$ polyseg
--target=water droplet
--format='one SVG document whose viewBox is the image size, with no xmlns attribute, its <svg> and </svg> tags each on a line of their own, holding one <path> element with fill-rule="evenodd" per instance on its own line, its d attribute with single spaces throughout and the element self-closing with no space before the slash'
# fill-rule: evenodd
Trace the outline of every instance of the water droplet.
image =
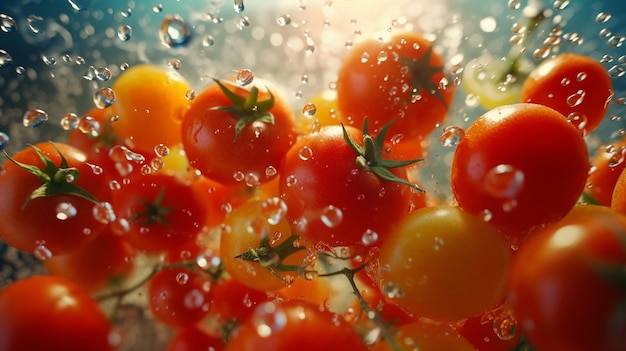
<svg viewBox="0 0 626 351">
<path fill-rule="evenodd" d="M 515 198 L 523 186 L 524 182 L 524 173 L 520 170 L 511 165 L 501 164 L 489 170 L 485 176 L 483 186 L 488 193 L 495 197 L 503 199 Z"/>
<path fill-rule="evenodd" d="M 0 30 L 6 33 L 12 32 L 16 30 L 17 30 L 17 24 L 15 20 L 10 16 L 3 14 L 0 13 Z"/>
<path fill-rule="evenodd" d="M 261 210 L 264 217 L 267 218 L 267 222 L 271 225 L 277 225 L 280 221 L 284 219 L 286 214 L 287 208 L 287 204 L 282 200 L 278 197 L 273 197 L 264 201 L 261 205 Z"/>
<path fill-rule="evenodd" d="M 518 9 L 521 7 L 521 3 L 520 0 L 508 0 L 508 7 L 513 10 L 517 10 Z"/>
<path fill-rule="evenodd" d="M 80 119 L 75 113 L 66 113 L 62 118 L 60 122 L 61 127 L 65 130 L 68 131 L 74 130 L 78 127 L 78 123 Z"/>
<path fill-rule="evenodd" d="M 47 260 L 53 256 L 52 252 L 47 248 L 43 242 L 39 242 L 35 245 L 37 245 L 34 249 L 33 254 L 39 259 L 43 261 Z"/>
<path fill-rule="evenodd" d="M 378 241 L 379 237 L 378 233 L 377 232 L 370 229 L 367 229 L 363 234 L 361 238 L 361 242 L 366 246 L 372 245 L 373 244 Z"/>
<path fill-rule="evenodd" d="M 260 185 L 259 175 L 255 172 L 250 172 L 245 175 L 244 179 L 246 186 L 252 188 L 256 187 Z"/>
<path fill-rule="evenodd" d="M 297 182 L 297 177 L 294 175 L 290 175 L 285 178 L 285 182 L 287 187 L 291 187 L 296 185 L 298 181 Z"/>
<path fill-rule="evenodd" d="M 512 312 L 503 312 L 493 317 L 493 330 L 497 337 L 501 340 L 510 340 L 515 337 L 517 329 L 517 321 L 514 316 Z"/>
<path fill-rule="evenodd" d="M 192 289 L 184 296 L 183 301 L 184 306 L 188 309 L 197 309 L 201 308 L 204 304 L 205 302 L 205 298 L 201 291 L 197 289 Z"/>
<path fill-rule="evenodd" d="M 237 27 L 239 30 L 243 30 L 246 27 L 250 26 L 250 22 L 248 17 L 246 16 L 242 16 L 244 17 L 241 17 L 237 25 Z"/>
<path fill-rule="evenodd" d="M 377 58 L 377 63 L 379 63 L 387 61 L 388 58 L 388 54 L 386 50 L 382 50 L 378 53 Z"/>
<path fill-rule="evenodd" d="M 77 127 L 81 132 L 90 136 L 94 138 L 99 135 L 101 126 L 100 123 L 91 116 L 86 116 L 82 118 L 79 118 Z"/>
<path fill-rule="evenodd" d="M 0 132 L 0 151 L 4 149 L 6 147 L 10 140 L 10 138 L 6 133 L 2 132 Z"/>
<path fill-rule="evenodd" d="M 567 97 L 566 102 L 569 107 L 575 107 L 580 105 L 583 101 L 585 97 L 586 93 L 584 90 L 578 90 L 578 91 L 574 93 Z"/>
<path fill-rule="evenodd" d="M 170 151 L 169 147 L 164 144 L 158 144 L 154 146 L 154 153 L 159 157 L 165 157 L 165 156 L 169 155 Z"/>
<path fill-rule="evenodd" d="M 393 282 L 387 282 L 383 285 L 382 290 L 383 294 L 387 297 L 392 299 L 395 298 L 401 298 L 405 296 L 405 293 L 403 289 L 397 284 Z"/>
<path fill-rule="evenodd" d="M 291 19 L 290 15 L 286 14 L 285 15 L 279 16 L 277 19 L 277 24 L 280 26 L 286 26 L 290 24 L 291 24 Z"/>
<path fill-rule="evenodd" d="M 610 13 L 606 12 L 601 12 L 596 16 L 595 21 L 596 23 L 600 24 L 608 22 L 610 20 L 612 16 Z"/>
<path fill-rule="evenodd" d="M 332 205 L 327 205 L 322 211 L 320 218 L 323 223 L 328 227 L 331 228 L 338 226 L 343 220 L 343 213 L 341 209 L 336 207 Z"/>
<path fill-rule="evenodd" d="M 273 166 L 268 166 L 265 170 L 265 175 L 268 179 L 269 178 L 276 176 L 278 174 L 278 170 Z"/>
<path fill-rule="evenodd" d="M 299 151 L 298 149 L 298 155 L 301 160 L 306 161 L 312 158 L 313 157 L 313 153 L 312 149 L 307 146 L 303 146 Z"/>
<path fill-rule="evenodd" d="M 77 215 L 77 210 L 71 203 L 67 202 L 60 202 L 56 207 L 56 218 L 63 221 L 74 217 Z"/>
<path fill-rule="evenodd" d="M 185 98 L 190 101 L 195 99 L 196 97 L 196 93 L 193 89 L 189 89 L 185 94 Z"/>
<path fill-rule="evenodd" d="M 579 83 L 580 82 L 586 79 L 587 77 L 587 73 L 585 72 L 579 72 L 576 77 L 576 79 Z"/>
<path fill-rule="evenodd" d="M 105 67 L 100 67 L 102 68 L 97 68 L 95 71 L 95 76 L 98 80 L 103 81 L 107 81 L 111 78 L 112 74 L 110 70 L 109 69 Z"/>
<path fill-rule="evenodd" d="M 205 47 L 209 47 L 214 45 L 215 44 L 215 40 L 213 36 L 211 35 L 207 35 L 203 38 L 202 45 Z"/>
<path fill-rule="evenodd" d="M 108 224 L 114 222 L 116 218 L 112 205 L 108 202 L 100 202 L 95 204 L 92 210 L 92 214 L 95 220 L 99 222 L 104 224 Z"/>
<path fill-rule="evenodd" d="M 163 9 L 163 5 L 161 4 L 157 4 L 153 6 L 152 11 L 155 13 L 161 13 Z"/>
<path fill-rule="evenodd" d="M 167 15 L 161 24 L 159 34 L 162 44 L 168 47 L 177 47 L 185 44 L 189 40 L 191 36 L 191 32 L 189 27 L 182 17 L 178 15 Z"/>
<path fill-rule="evenodd" d="M 44 123 L 48 120 L 48 114 L 44 111 L 40 109 L 29 109 L 23 116 L 23 125 L 26 127 L 33 128 L 38 126 Z"/>
<path fill-rule="evenodd" d="M 621 47 L 626 40 L 626 36 L 618 35 L 614 35 L 610 37 L 607 42 L 609 46 L 614 47 Z"/>
<path fill-rule="evenodd" d="M 566 8 L 569 5 L 570 1 L 571 0 L 554 0 L 553 7 L 557 10 L 562 10 Z"/>
<path fill-rule="evenodd" d="M 88 8 L 90 0 L 68 0 L 69 3 L 74 10 L 79 11 L 85 10 Z"/>
<path fill-rule="evenodd" d="M 9 53 L 2 49 L 0 49 L 0 68 L 8 65 L 12 63 L 13 62 L 13 58 L 12 57 Z"/>
<path fill-rule="evenodd" d="M 579 45 L 583 44 L 584 40 L 578 33 L 574 32 L 569 32 L 571 33 L 565 33 L 563 36 L 564 39 L 569 42 L 575 45 Z"/>
<path fill-rule="evenodd" d="M 17 66 L 15 70 L 16 74 L 21 75 L 25 74 L 26 73 L 26 69 L 22 66 Z M 0 57 L 0 67 L 2 67 L 1 60 L 2 60 Z M 1 48 L 0 51 L 2 51 Z M 1 57 L 1 52 L 0 55 Z"/>
<path fill-rule="evenodd" d="M 28 25 L 30 29 L 33 33 L 37 34 L 43 31 L 45 26 L 44 20 L 41 16 L 33 15 L 29 15 L 27 18 Z"/>
<path fill-rule="evenodd" d="M 233 2 L 235 12 L 237 13 L 241 13 L 245 10 L 244 1 L 242 0 L 234 0 L 234 4 Z"/>
<path fill-rule="evenodd" d="M 314 116 L 317 111 L 317 108 L 315 104 L 310 102 L 304 105 L 302 109 L 302 112 L 304 116 L 310 118 Z"/>
<path fill-rule="evenodd" d="M 249 69 L 242 69 L 237 72 L 236 77 L 236 82 L 238 85 L 243 87 L 248 85 L 252 83 L 254 79 L 254 73 Z"/>
<path fill-rule="evenodd" d="M 179 70 L 182 68 L 182 64 L 180 60 L 178 59 L 172 59 L 168 61 L 168 66 L 173 69 L 178 70 Z"/>
<path fill-rule="evenodd" d="M 131 38 L 132 34 L 132 27 L 129 25 L 120 25 L 117 31 L 117 35 L 120 40 L 124 42 L 129 40 Z"/>
<path fill-rule="evenodd" d="M 549 56 L 552 49 L 551 47 L 547 46 L 542 46 L 538 48 L 536 48 L 533 52 L 533 57 L 537 59 L 544 59 L 548 57 Z"/>
<path fill-rule="evenodd" d="M 583 114 L 572 112 L 567 117 L 567 121 L 573 125 L 580 131 L 585 134 L 585 128 L 587 124 L 587 117 Z"/>
<path fill-rule="evenodd" d="M 608 69 L 608 71 L 609 75 L 613 78 L 618 78 L 623 76 L 626 74 L 626 70 L 622 67 L 618 65 L 615 65 Z"/>
<path fill-rule="evenodd" d="M 112 105 L 116 100 L 116 96 L 114 90 L 108 87 L 104 87 L 106 88 L 101 88 L 95 92 L 93 100 L 97 108 L 102 109 L 106 108 Z"/>
<path fill-rule="evenodd" d="M 448 126 L 445 127 L 441 136 L 440 135 L 440 140 L 441 144 L 445 147 L 453 147 L 457 145 L 461 141 L 465 134 L 465 132 L 463 128 L 456 126 Z"/>
<path fill-rule="evenodd" d="M 284 312 L 278 303 L 274 302 L 265 302 L 257 307 L 254 311 L 251 320 L 258 335 L 264 338 L 266 338 L 282 330 L 285 326 L 287 322 L 287 318 Z"/>
</svg>

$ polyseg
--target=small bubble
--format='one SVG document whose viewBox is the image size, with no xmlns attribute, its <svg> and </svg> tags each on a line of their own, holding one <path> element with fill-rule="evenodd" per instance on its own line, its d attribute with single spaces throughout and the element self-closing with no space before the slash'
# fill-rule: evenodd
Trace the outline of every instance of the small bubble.
<svg viewBox="0 0 626 351">
<path fill-rule="evenodd" d="M 81 132 L 90 136 L 94 138 L 99 135 L 101 126 L 100 123 L 91 116 L 87 116 L 78 119 L 78 123 L 77 127 Z"/>
<path fill-rule="evenodd" d="M 497 337 L 501 340 L 510 340 L 514 338 L 516 334 L 517 328 L 517 321 L 511 312 L 504 312 L 494 316 L 493 322 L 493 330 Z"/>
<path fill-rule="evenodd" d="M 163 9 L 163 5 L 161 4 L 157 4 L 153 6 L 152 11 L 155 13 L 161 13 Z"/>
<path fill-rule="evenodd" d="M 313 153 L 312 149 L 307 146 L 303 146 L 299 151 L 298 149 L 298 155 L 301 160 L 306 161 L 312 158 L 313 157 Z"/>
<path fill-rule="evenodd" d="M 607 38 L 611 37 L 612 33 L 612 31 L 606 28 L 604 28 L 599 31 L 599 37 L 603 39 L 607 39 Z"/>
<path fill-rule="evenodd" d="M 378 241 L 379 237 L 378 233 L 377 232 L 370 229 L 367 229 L 363 234 L 361 238 L 361 242 L 366 246 L 372 245 L 373 244 Z"/>
<path fill-rule="evenodd" d="M 45 26 L 44 20 L 41 16 L 33 15 L 29 15 L 27 18 L 28 25 L 30 29 L 33 33 L 37 34 L 43 31 Z"/>
<path fill-rule="evenodd" d="M 265 175 L 268 179 L 269 178 L 276 176 L 278 174 L 278 170 L 273 166 L 268 166 L 265 170 Z"/>
<path fill-rule="evenodd" d="M 169 155 L 170 151 L 169 147 L 166 145 L 161 143 L 154 146 L 154 153 L 159 157 L 165 157 L 165 156 Z"/>
<path fill-rule="evenodd" d="M 618 78 L 623 76 L 626 74 L 626 70 L 620 66 L 619 65 L 615 65 L 608 69 L 608 71 L 609 75 L 613 78 Z"/>
<path fill-rule="evenodd" d="M 440 135 L 440 140 L 441 144 L 445 147 L 453 147 L 457 145 L 463 138 L 465 134 L 465 130 L 463 128 L 456 126 L 448 126 L 445 127 L 441 136 Z"/>
<path fill-rule="evenodd" d="M 78 127 L 78 123 L 80 119 L 75 113 L 66 113 L 62 118 L 60 122 L 61 127 L 65 130 L 68 131 L 74 130 Z"/>
<path fill-rule="evenodd" d="M 112 73 L 111 72 L 108 68 L 104 67 L 100 68 L 97 68 L 95 71 L 95 76 L 98 80 L 103 81 L 107 81 L 112 77 Z"/>
<path fill-rule="evenodd" d="M 626 36 L 618 35 L 614 35 L 610 37 L 607 42 L 609 46 L 614 47 L 621 47 L 626 40 Z"/>
<path fill-rule="evenodd" d="M 25 74 L 26 73 L 26 69 L 22 66 L 17 66 L 15 70 L 16 74 L 21 75 Z M 0 67 L 2 67 L 1 61 L 3 60 L 0 58 L 0 62 Z M 1 51 L 2 51 L 0 48 L 0 57 L 1 57 L 2 56 Z"/>
<path fill-rule="evenodd" d="M 172 59 L 168 61 L 168 66 L 173 69 L 178 70 L 179 70 L 182 68 L 182 64 L 180 60 L 178 59 Z"/>
<path fill-rule="evenodd" d="M 521 3 L 520 0 L 508 0 L 508 7 L 513 10 L 517 10 L 518 9 L 521 7 Z"/>
<path fill-rule="evenodd" d="M 188 283 L 189 279 L 189 275 L 187 273 L 181 272 L 177 274 L 175 278 L 176 282 L 180 285 L 184 285 Z"/>
<path fill-rule="evenodd" d="M 280 15 L 277 19 L 277 22 L 279 26 L 286 26 L 290 24 L 291 24 L 291 19 L 290 15 L 286 14 L 281 16 Z"/>
<path fill-rule="evenodd" d="M 23 116 L 23 126 L 30 128 L 34 128 L 44 123 L 48 120 L 48 114 L 44 111 L 40 109 L 29 109 Z"/>
<path fill-rule="evenodd" d="M 569 5 L 570 1 L 571 0 L 554 0 L 553 7 L 557 10 L 562 10 L 566 8 Z"/>
<path fill-rule="evenodd" d="M 285 183 L 287 187 L 291 187 L 296 185 L 298 181 L 297 182 L 297 177 L 294 175 L 290 175 L 285 178 Z"/>
<path fill-rule="evenodd" d="M 194 100 L 196 97 L 196 92 L 192 89 L 188 89 L 185 94 L 185 98 L 190 101 Z"/>
<path fill-rule="evenodd" d="M 282 200 L 278 197 L 273 197 L 264 201 L 261 205 L 261 210 L 264 217 L 267 218 L 267 222 L 271 225 L 277 225 L 280 221 L 284 219 L 286 214 L 287 208 L 287 204 Z"/>
<path fill-rule="evenodd" d="M 67 202 L 60 202 L 56 207 L 56 218 L 63 221 L 74 217 L 78 214 L 77 210 L 71 203 Z"/>
<path fill-rule="evenodd" d="M 563 36 L 564 39 L 569 42 L 575 45 L 579 45 L 583 44 L 584 40 L 579 34 L 575 32 L 570 32 L 572 33 L 565 33 Z"/>
<path fill-rule="evenodd" d="M 50 57 L 46 55 L 42 54 L 40 56 L 43 63 L 49 66 L 55 65 L 56 64 L 56 60 L 54 57 L 50 56 Z"/>
<path fill-rule="evenodd" d="M 387 297 L 392 299 L 397 298 L 401 298 L 405 296 L 405 293 L 403 289 L 397 284 L 393 282 L 387 282 L 383 285 L 382 290 L 383 294 Z"/>
<path fill-rule="evenodd" d="M 131 38 L 132 34 L 132 27 L 129 25 L 120 25 L 117 31 L 117 35 L 120 40 L 124 42 L 129 40 Z"/>
<path fill-rule="evenodd" d="M 6 33 L 12 32 L 16 30 L 17 30 L 17 23 L 12 17 L 5 14 L 0 14 L 0 30 Z"/>
<path fill-rule="evenodd" d="M 323 223 L 329 228 L 333 228 L 339 225 L 343 220 L 343 213 L 341 209 L 336 207 L 332 205 L 327 205 L 322 211 L 320 218 Z"/>
<path fill-rule="evenodd" d="M 608 22 L 611 18 L 612 16 L 610 13 L 606 12 L 601 12 L 596 16 L 595 21 L 596 23 L 601 24 Z"/>
<path fill-rule="evenodd" d="M 551 47 L 547 46 L 542 46 L 538 48 L 536 48 L 533 52 L 533 57 L 537 59 L 544 59 L 548 57 L 549 56 L 552 49 Z"/>
<path fill-rule="evenodd" d="M 244 17 L 241 17 L 237 25 L 237 27 L 239 30 L 243 30 L 245 28 L 250 26 L 250 22 L 248 17 L 246 16 L 242 16 Z"/>
<path fill-rule="evenodd" d="M 93 100 L 97 108 L 102 109 L 106 108 L 114 104 L 116 100 L 116 96 L 114 90 L 110 88 L 106 87 L 100 89 L 95 92 Z"/>
<path fill-rule="evenodd" d="M 202 45 L 205 47 L 209 47 L 214 45 L 215 44 L 215 40 L 213 36 L 211 35 L 207 35 L 203 38 Z"/>
<path fill-rule="evenodd" d="M 315 45 L 312 38 L 307 36 L 306 41 L 305 54 L 308 56 L 314 53 L 315 49 Z"/>
<path fill-rule="evenodd" d="M 236 82 L 238 85 L 243 87 L 249 85 L 253 82 L 254 78 L 254 73 L 249 69 L 242 69 L 237 72 L 236 77 Z"/>
<path fill-rule="evenodd" d="M 112 205 L 108 202 L 100 202 L 95 204 L 92 210 L 92 214 L 95 220 L 99 222 L 104 224 L 108 224 L 114 222 L 116 218 Z"/>
<path fill-rule="evenodd" d="M 167 15 L 161 24 L 159 34 L 162 44 L 169 48 L 181 46 L 187 43 L 191 36 L 191 30 L 183 18 L 178 15 Z"/>
</svg>

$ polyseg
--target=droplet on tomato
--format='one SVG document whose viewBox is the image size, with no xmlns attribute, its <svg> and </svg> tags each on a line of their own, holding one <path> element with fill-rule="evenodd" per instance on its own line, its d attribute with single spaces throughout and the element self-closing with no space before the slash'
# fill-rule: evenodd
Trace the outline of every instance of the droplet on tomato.
<svg viewBox="0 0 626 351">
<path fill-rule="evenodd" d="M 333 228 L 339 225 L 343 220 L 343 213 L 341 209 L 336 207 L 332 205 L 327 205 L 322 211 L 320 218 L 323 223 L 329 228 Z"/>
<path fill-rule="evenodd" d="M 578 91 L 574 93 L 567 97 L 566 102 L 569 107 L 575 107 L 580 105 L 583 101 L 585 97 L 586 93 L 586 91 L 579 89 Z"/>
<path fill-rule="evenodd" d="M 63 221 L 75 217 L 77 214 L 77 210 L 71 203 L 67 202 L 62 202 L 57 205 L 56 210 L 56 218 Z"/>
<path fill-rule="evenodd" d="M 583 114 L 572 112 L 567 117 L 567 121 L 571 124 L 575 126 L 579 131 L 585 135 L 585 128 L 587 124 L 587 117 Z"/>
<path fill-rule="evenodd" d="M 44 123 L 48 120 L 48 114 L 44 111 L 40 109 L 29 109 L 23 116 L 23 126 L 30 128 L 34 128 Z"/>
<path fill-rule="evenodd" d="M 262 214 L 266 217 L 267 221 L 270 225 L 277 225 L 280 221 L 284 219 L 286 214 L 287 208 L 287 204 L 283 200 L 278 197 L 273 197 L 266 200 L 261 204 L 261 208 Z"/>
<path fill-rule="evenodd" d="M 175 278 L 176 282 L 180 285 L 184 285 L 188 283 L 189 279 L 189 275 L 187 273 L 181 272 L 177 274 Z"/>
<path fill-rule="evenodd" d="M 378 241 L 379 237 L 378 233 L 377 232 L 370 229 L 367 229 L 363 234 L 361 240 L 361 241 L 365 246 L 369 246 L 373 244 Z"/>
<path fill-rule="evenodd" d="M 397 283 L 393 282 L 387 282 L 383 285 L 382 290 L 383 294 L 387 297 L 392 299 L 395 298 L 400 298 L 404 297 L 405 293 L 404 291 Z"/>
<path fill-rule="evenodd" d="M 488 193 L 497 198 L 506 199 L 515 198 L 518 194 L 524 184 L 524 173 L 513 166 L 506 164 L 501 164 L 489 170 L 485 176 L 483 186 Z"/>
<path fill-rule="evenodd" d="M 506 310 L 494 316 L 493 321 L 493 330 L 497 337 L 501 340 L 510 340 L 515 337 L 517 329 L 517 321 L 513 315 L 511 311 Z"/>
<path fill-rule="evenodd" d="M 34 256 L 43 261 L 48 259 L 52 257 L 53 255 L 51 251 L 45 246 L 45 242 L 41 241 L 39 241 L 35 244 L 37 245 L 34 250 L 33 252 Z"/>
<path fill-rule="evenodd" d="M 306 161 L 312 158 L 313 157 L 313 153 L 312 149 L 307 146 L 303 146 L 298 152 L 298 155 L 301 160 Z"/>
<path fill-rule="evenodd" d="M 116 218 L 112 205 L 108 202 L 100 202 L 95 204 L 92 210 L 93 217 L 99 222 L 104 224 L 108 224 L 114 222 Z"/>
<path fill-rule="evenodd" d="M 259 186 L 261 184 L 259 179 L 259 175 L 257 173 L 253 172 L 250 172 L 245 175 L 244 179 L 246 186 L 250 187 L 251 188 Z"/>
<path fill-rule="evenodd" d="M 441 136 L 440 135 L 440 140 L 441 144 L 445 147 L 452 147 L 457 145 L 461 141 L 465 134 L 465 130 L 463 128 L 456 126 L 448 126 L 445 127 Z"/>
<path fill-rule="evenodd" d="M 258 335 L 264 338 L 266 338 L 278 332 L 284 328 L 287 322 L 287 318 L 280 305 L 274 302 L 265 302 L 257 307 L 254 311 L 252 317 L 252 322 Z"/>
</svg>

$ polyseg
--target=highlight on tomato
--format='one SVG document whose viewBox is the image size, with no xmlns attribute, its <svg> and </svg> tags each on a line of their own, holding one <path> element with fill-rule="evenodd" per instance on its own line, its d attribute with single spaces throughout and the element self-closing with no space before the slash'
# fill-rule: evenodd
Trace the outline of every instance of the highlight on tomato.
<svg viewBox="0 0 626 351">
<path fill-rule="evenodd" d="M 376 134 L 391 121 L 395 121 L 389 132 L 390 137 L 400 134 L 409 139 L 426 137 L 438 124 L 444 121 L 455 93 L 456 87 L 446 76 L 444 69 L 445 62 L 432 43 L 421 34 L 404 30 L 393 34 L 381 42 L 375 38 L 368 38 L 356 43 L 344 58 L 338 73 L 337 86 L 337 99 L 342 118 L 345 124 L 361 126 L 366 118 L 370 121 L 372 132 Z"/>
<path fill-rule="evenodd" d="M 591 160 L 591 166 L 583 199 L 592 204 L 597 204 L 610 207 L 612 198 L 619 176 L 626 167 L 626 139 L 622 139 L 609 144 L 600 146 Z"/>
<path fill-rule="evenodd" d="M 626 297 L 624 270 L 626 262 L 626 218 L 621 214 L 605 206 L 578 205 L 562 220 L 530 237 L 517 253 L 510 274 L 507 303 L 512 307 L 518 326 L 526 339 L 539 350 L 590 350 L 612 351 L 626 349 L 626 315 L 623 310 Z"/>
<path fill-rule="evenodd" d="M 484 114 L 472 123 L 457 146 L 451 163 L 451 186 L 453 195 L 461 208 L 497 225 L 507 228 L 516 236 L 523 238 L 529 230 L 558 220 L 567 214 L 576 203 L 584 190 L 590 166 L 586 143 L 579 131 L 560 113 L 546 106 L 536 104 L 522 103 L 498 107 Z"/>
</svg>

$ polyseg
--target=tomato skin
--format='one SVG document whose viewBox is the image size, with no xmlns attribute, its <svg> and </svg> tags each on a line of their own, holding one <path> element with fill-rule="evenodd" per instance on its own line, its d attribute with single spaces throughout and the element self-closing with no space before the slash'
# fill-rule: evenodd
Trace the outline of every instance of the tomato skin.
<svg viewBox="0 0 626 351">
<path fill-rule="evenodd" d="M 210 303 L 212 294 L 211 285 L 208 279 L 184 267 L 175 267 L 161 270 L 154 274 L 150 279 L 148 283 L 148 287 L 149 305 L 152 312 L 157 319 L 171 326 L 177 327 L 188 326 L 196 323 L 206 316 L 209 312 Z"/>
<path fill-rule="evenodd" d="M 600 205 L 610 206 L 612 198 L 619 176 L 626 167 L 626 138 L 614 143 L 600 147 L 591 161 L 592 166 L 587 183 L 586 194 L 591 196 L 591 200 Z"/>
<path fill-rule="evenodd" d="M 487 212 L 492 223 L 518 232 L 521 237 L 527 230 L 560 219 L 568 213 L 577 201 L 584 188 L 590 166 L 586 144 L 579 132 L 559 113 L 542 105 L 522 103 L 504 106 L 491 110 L 480 117 L 466 130 L 464 138 L 458 144 L 453 157 L 451 168 L 451 183 L 452 191 L 461 208 L 475 214 L 485 216 Z"/>
<path fill-rule="evenodd" d="M 194 240 L 202 229 L 205 222 L 207 210 L 205 204 L 197 200 L 190 185 L 183 182 L 174 176 L 163 174 L 151 174 L 129 177 L 129 183 L 120 189 L 113 192 L 112 204 L 117 216 L 116 224 L 113 228 L 137 249 L 152 252 L 164 251 L 170 248 L 186 244 Z M 159 202 L 158 207 L 166 212 L 158 220 L 147 214 L 149 208 L 148 204 L 154 205 Z M 163 196 L 162 200 L 158 199 Z"/>
<path fill-rule="evenodd" d="M 512 306 L 522 332 L 531 344 L 539 350 L 582 350 L 614 351 L 626 349 L 626 317 L 623 312 L 626 291 L 622 280 L 621 284 L 603 276 L 603 270 L 612 269 L 616 272 L 622 272 L 626 259 L 626 218 L 614 211 L 604 206 L 578 205 L 563 220 L 531 237 L 517 254 L 510 275 L 508 302 Z"/>
<path fill-rule="evenodd" d="M 619 177 L 617 178 L 611 200 L 611 207 L 622 214 L 626 214 L 626 168 L 621 171 Z"/>
<path fill-rule="evenodd" d="M 476 348 L 454 330 L 444 325 L 439 325 L 421 321 L 417 321 L 412 323 L 401 326 L 394 335 L 397 343 L 401 350 L 406 351 L 412 351 L 417 349 L 421 351 L 476 351 Z M 392 351 L 394 350 L 386 340 L 377 343 L 372 349 L 372 351 Z"/>
<path fill-rule="evenodd" d="M 371 131 L 375 134 L 390 121 L 395 121 L 389 132 L 390 136 L 401 134 L 410 139 L 425 137 L 440 123 L 444 120 L 456 89 L 452 84 L 443 89 L 438 86 L 445 77 L 443 70 L 444 62 L 442 57 L 432 50 L 432 43 L 416 32 L 401 32 L 391 36 L 390 40 L 381 43 L 373 37 L 357 43 L 344 58 L 338 74 L 337 86 L 338 104 L 344 123 L 361 126 L 365 117 L 370 121 Z M 425 82 L 411 83 L 411 72 Z M 414 69 L 400 59 L 417 61 Z M 419 94 L 419 98 L 413 98 L 414 94 Z M 431 53 L 429 61 L 427 54 Z M 369 58 L 363 63 L 365 57 Z"/>
<path fill-rule="evenodd" d="M 167 351 L 221 351 L 224 349 L 224 345 L 223 341 L 208 334 L 198 328 L 198 327 L 193 326 L 191 327 L 186 327 L 178 329 L 170 341 L 168 345 Z"/>
<path fill-rule="evenodd" d="M 52 274 L 64 277 L 71 280 L 90 293 L 97 292 L 116 280 L 128 276 L 134 268 L 133 260 L 135 256 L 132 246 L 108 229 L 91 241 L 68 254 L 62 255 L 56 255 L 44 261 L 45 268 Z"/>
<path fill-rule="evenodd" d="M 106 225 L 96 220 L 92 214 L 94 203 L 86 199 L 72 195 L 61 194 L 33 199 L 22 209 L 23 204 L 33 191 L 43 185 L 39 178 L 18 167 L 10 161 L 5 161 L 0 175 L 0 239 L 20 250 L 32 253 L 37 249 L 45 248 L 53 255 L 71 252 L 94 238 L 104 230 Z M 100 200 L 106 190 L 104 178 L 95 174 L 90 165 L 85 162 L 86 156 L 82 151 L 62 143 L 43 142 L 34 145 L 58 167 L 62 162 L 56 148 L 65 156 L 69 167 L 77 168 L 79 175 L 74 183 Z M 43 164 L 32 148 L 28 147 L 12 156 L 14 160 L 41 168 Z M 58 220 L 57 215 L 57 206 L 70 203 L 76 210 L 76 215 L 65 220 Z"/>
<path fill-rule="evenodd" d="M 553 108 L 571 120 L 574 116 L 581 116 L 585 124 L 581 125 L 574 118 L 573 123 L 582 129 L 587 134 L 592 131 L 601 123 L 609 105 L 610 100 L 613 95 L 611 79 L 607 72 L 600 63 L 588 56 L 567 52 L 546 60 L 539 64 L 530 74 L 523 83 L 520 101 L 541 104 Z"/>
<path fill-rule="evenodd" d="M 484 314 L 472 317 L 463 322 L 463 324 L 457 328 L 460 334 L 471 343 L 480 351 L 508 351 L 515 350 L 520 340 L 521 336 L 518 330 L 510 338 L 502 339 L 494 332 L 494 312 L 490 311 Z M 495 316 L 498 317 L 498 312 L 495 312 Z"/>
<path fill-rule="evenodd" d="M 367 347 L 353 328 L 343 320 L 327 310 L 320 310 L 319 306 L 300 301 L 291 300 L 283 303 L 275 302 L 268 302 L 258 306 L 251 317 L 244 323 L 238 326 L 231 334 L 225 350 L 248 351 L 258 350 L 271 351 L 298 350 L 306 351 L 321 350 L 334 350 L 338 348 L 357 351 L 366 351 Z M 265 325 L 265 328 L 257 328 L 261 325 Z"/>
<path fill-rule="evenodd" d="M 163 144 L 172 147 L 181 142 L 181 122 L 190 102 L 186 97 L 186 93 L 192 88 L 189 83 L 179 72 L 168 68 L 150 64 L 141 64 L 132 66 L 121 74 L 112 87 L 116 94 L 116 101 L 111 107 L 110 116 L 119 116 L 119 120 L 112 124 L 114 132 L 132 149 L 150 153 L 156 145 Z"/>
<path fill-rule="evenodd" d="M 218 282 L 213 288 L 213 300 L 211 304 L 211 314 L 217 317 L 220 322 L 224 323 L 230 321 L 242 322 L 249 318 L 256 306 L 270 300 L 270 296 L 267 292 L 250 288 L 236 279 L 231 278 Z"/>
<path fill-rule="evenodd" d="M 78 350 L 108 351 L 113 349 L 109 342 L 109 335 L 111 331 L 111 326 L 97 303 L 80 287 L 64 278 L 47 275 L 26 278 L 15 282 L 0 290 L 0 350 L 46 350 L 55 351 Z"/>
<path fill-rule="evenodd" d="M 275 118 L 273 123 L 254 121 L 244 127 L 237 138 L 235 138 L 235 126 L 238 120 L 235 115 L 213 108 L 233 106 L 217 84 L 212 84 L 196 96 L 185 116 L 182 126 L 182 142 L 191 166 L 195 167 L 205 176 L 226 185 L 239 185 L 246 184 L 254 186 L 264 183 L 274 178 L 280 169 L 285 153 L 294 142 L 297 135 L 295 120 L 292 111 L 274 88 L 269 88 L 275 98 L 274 106 L 269 110 Z M 229 89 L 243 97 L 249 96 L 250 92 L 244 88 L 228 85 Z M 268 92 L 260 89 L 258 102 L 271 98 Z M 241 174 L 243 178 L 252 179 L 241 179 L 235 174 Z"/>
<path fill-rule="evenodd" d="M 321 241 L 330 245 L 370 245 L 379 246 L 392 226 L 409 212 L 412 188 L 406 185 L 381 179 L 371 171 L 356 165 L 356 154 L 344 140 L 342 128 L 338 126 L 329 126 L 321 129 L 319 133 L 303 136 L 288 152 L 284 162 L 280 180 L 281 199 L 287 204 L 287 218 L 291 221 L 294 232 L 313 243 Z M 353 140 L 358 141 L 362 140 L 362 132 L 355 128 L 346 125 L 346 131 Z M 364 241 L 364 234 L 374 231 L 379 239 L 372 242 Z M 396 169 L 398 177 L 406 179 L 406 170 Z M 330 219 L 325 221 L 324 215 Z"/>
<path fill-rule="evenodd" d="M 455 321 L 481 313 L 491 308 L 503 298 L 510 260 L 510 247 L 499 231 L 489 223 L 456 207 L 441 206 L 420 209 L 410 214 L 395 226 L 380 248 L 379 259 L 379 284 L 388 301 L 396 304 L 417 316 L 442 321 Z"/>
</svg>

